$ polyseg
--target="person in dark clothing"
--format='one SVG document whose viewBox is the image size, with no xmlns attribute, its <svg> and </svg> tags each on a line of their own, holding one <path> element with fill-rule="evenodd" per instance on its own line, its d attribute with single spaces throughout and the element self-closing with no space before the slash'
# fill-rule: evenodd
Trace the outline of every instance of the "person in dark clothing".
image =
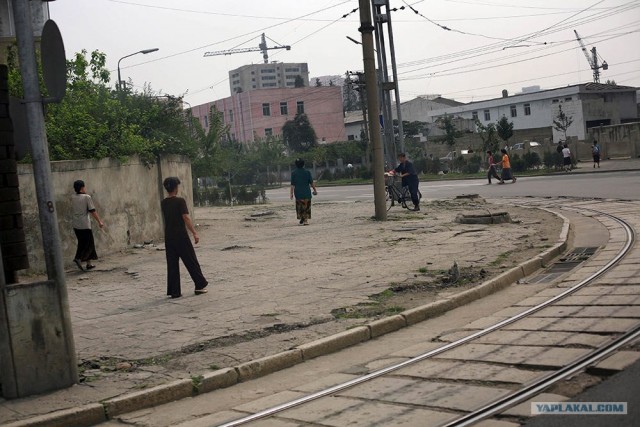
<svg viewBox="0 0 640 427">
<path fill-rule="evenodd" d="M 178 298 L 182 296 L 181 291 L 179 261 L 181 259 L 195 284 L 195 295 L 205 294 L 208 282 L 204 277 L 193 246 L 188 236 L 187 229 L 192 233 L 195 245 L 199 242 L 199 237 L 190 218 L 185 198 L 177 197 L 180 180 L 176 177 L 167 177 L 162 184 L 168 193 L 167 197 L 160 203 L 164 222 L 165 238 L 165 251 L 167 263 L 167 294 L 173 298 Z"/>
<path fill-rule="evenodd" d="M 487 174 L 488 182 L 489 186 L 492 183 L 491 178 L 493 177 L 499 180 L 499 182 L 503 183 L 503 181 L 497 173 L 496 168 L 496 164 L 493 156 L 491 151 L 489 150 L 485 153 L 487 153 L 487 161 L 488 165 Z"/>
<path fill-rule="evenodd" d="M 99 259 L 96 252 L 94 238 L 91 227 L 90 215 L 97 221 L 100 228 L 104 227 L 104 224 L 97 212 L 91 196 L 87 194 L 84 181 L 80 180 L 76 180 L 73 185 L 75 193 L 72 197 L 71 203 L 72 209 L 72 225 L 77 238 L 77 250 L 73 261 L 77 265 L 80 270 L 83 270 L 82 262 L 86 262 L 86 271 L 96 267 L 90 261 Z"/>
<path fill-rule="evenodd" d="M 295 162 L 296 168 L 291 175 L 290 199 L 293 199 L 295 195 L 296 207 L 296 214 L 300 225 L 308 225 L 308 221 L 311 217 L 311 204 L 312 194 L 317 196 L 317 190 L 310 172 L 304 168 L 305 163 L 303 159 L 298 158 Z"/>
<path fill-rule="evenodd" d="M 399 173 L 402 178 L 402 187 L 408 187 L 414 207 L 413 211 L 420 211 L 419 202 L 420 204 L 419 191 L 419 178 L 412 163 L 407 158 L 405 153 L 401 153 L 397 156 L 400 163 L 395 169 L 395 172 Z"/>
</svg>

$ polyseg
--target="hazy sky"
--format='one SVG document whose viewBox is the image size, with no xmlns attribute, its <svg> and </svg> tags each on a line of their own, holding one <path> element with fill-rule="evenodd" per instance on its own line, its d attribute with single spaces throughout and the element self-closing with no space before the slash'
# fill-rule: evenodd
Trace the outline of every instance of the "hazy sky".
<svg viewBox="0 0 640 427">
<path fill-rule="evenodd" d="M 90 52 L 96 49 L 106 53 L 113 84 L 117 81 L 117 61 L 124 56 L 147 48 L 159 48 L 158 52 L 126 58 L 121 63 L 122 80 L 132 79 L 134 86 L 140 90 L 146 82 L 156 91 L 176 96 L 186 94 L 184 99 L 193 106 L 229 96 L 228 71 L 243 65 L 263 62 L 260 51 L 224 56 L 203 57 L 205 52 L 257 46 L 262 32 L 277 43 L 291 46 L 291 50 L 269 50 L 269 60 L 284 62 L 308 62 L 311 77 L 362 70 L 362 47 L 348 40 L 346 35 L 360 41 L 359 16 L 357 0 L 58 0 L 50 3 L 50 14 L 60 27 L 68 57 L 84 49 Z M 392 12 L 401 101 L 405 101 L 422 94 L 438 94 L 464 102 L 498 97 L 504 88 L 512 95 L 525 86 L 538 85 L 545 89 L 592 81 L 592 73 L 572 30 L 577 30 L 589 49 L 596 45 L 598 54 L 609 64 L 609 70 L 601 72 L 601 83 L 610 78 L 623 85 L 640 86 L 640 0 L 421 0 L 391 0 L 391 8 L 406 8 Z M 418 13 L 408 9 L 410 4 Z"/>
</svg>

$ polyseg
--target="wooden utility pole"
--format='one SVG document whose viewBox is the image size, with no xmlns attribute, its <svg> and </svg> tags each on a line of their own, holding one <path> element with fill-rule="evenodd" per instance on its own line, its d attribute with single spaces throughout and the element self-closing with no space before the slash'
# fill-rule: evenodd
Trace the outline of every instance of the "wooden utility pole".
<svg viewBox="0 0 640 427">
<path fill-rule="evenodd" d="M 379 119 L 380 112 L 379 107 L 374 49 L 373 26 L 370 0 L 359 0 L 360 19 L 361 23 L 359 30 L 362 35 L 363 58 L 367 98 L 369 114 L 368 118 L 370 135 L 370 141 L 373 152 L 374 204 L 375 202 L 375 219 L 379 221 L 385 221 L 387 218 L 387 212 L 385 198 L 384 165 L 384 153 L 381 138 L 381 129 Z"/>
</svg>

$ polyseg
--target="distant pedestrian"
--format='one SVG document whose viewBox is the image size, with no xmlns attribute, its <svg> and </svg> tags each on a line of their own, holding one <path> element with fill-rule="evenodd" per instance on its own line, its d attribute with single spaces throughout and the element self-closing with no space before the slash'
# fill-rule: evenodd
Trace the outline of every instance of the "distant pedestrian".
<svg viewBox="0 0 640 427">
<path fill-rule="evenodd" d="M 90 215 L 97 221 L 100 228 L 104 227 L 104 224 L 97 212 L 91 196 L 86 193 L 86 189 L 84 181 L 80 180 L 76 180 L 73 185 L 75 193 L 71 198 L 72 218 L 72 225 L 77 238 L 77 247 L 74 262 L 80 270 L 84 270 L 82 264 L 84 261 L 87 271 L 96 267 L 90 261 L 98 259 L 95 247 L 94 237 L 92 233 Z"/>
<path fill-rule="evenodd" d="M 405 153 L 401 153 L 397 156 L 400 163 L 395 169 L 395 172 L 399 173 L 402 178 L 402 187 L 408 187 L 414 207 L 413 211 L 420 211 L 419 202 L 420 204 L 419 179 L 413 163 L 408 160 Z"/>
<path fill-rule="evenodd" d="M 488 182 L 489 186 L 492 183 L 491 178 L 493 177 L 499 180 L 501 182 L 499 183 L 504 183 L 502 179 L 498 175 L 496 169 L 496 165 L 491 151 L 487 151 L 487 156 L 488 154 L 487 161 L 488 165 L 487 174 Z"/>
<path fill-rule="evenodd" d="M 204 277 L 193 246 L 186 230 L 192 233 L 195 245 L 199 243 L 199 237 L 190 218 L 185 198 L 177 197 L 180 181 L 178 177 L 168 177 L 163 181 L 163 185 L 168 194 L 166 198 L 161 201 L 161 209 L 164 222 L 165 240 L 165 252 L 167 264 L 167 294 L 172 298 L 178 298 L 182 296 L 181 291 L 179 260 L 183 262 L 195 284 L 195 295 L 207 293 L 206 287 L 209 283 Z"/>
<path fill-rule="evenodd" d="M 600 157 L 601 149 L 596 139 L 595 141 L 594 139 L 592 148 L 593 162 L 593 167 L 595 168 L 597 164 L 598 169 L 600 166 Z"/>
<path fill-rule="evenodd" d="M 514 184 L 517 179 L 512 173 L 511 169 L 510 160 L 506 149 L 501 149 L 502 157 L 501 161 L 496 163 L 496 165 L 502 165 L 501 182 L 498 184 L 504 184 L 504 180 L 511 179 Z"/>
<path fill-rule="evenodd" d="M 571 153 L 566 143 L 563 146 L 562 152 L 563 158 L 563 165 L 564 169 L 566 172 L 570 172 L 572 168 Z"/>
<path fill-rule="evenodd" d="M 317 190 L 310 171 L 304 168 L 305 163 L 303 159 L 299 158 L 295 160 L 296 169 L 292 172 L 291 177 L 290 198 L 293 199 L 295 195 L 296 216 L 300 225 L 308 225 L 308 221 L 311 217 L 311 203 L 312 195 L 317 195 Z"/>
</svg>

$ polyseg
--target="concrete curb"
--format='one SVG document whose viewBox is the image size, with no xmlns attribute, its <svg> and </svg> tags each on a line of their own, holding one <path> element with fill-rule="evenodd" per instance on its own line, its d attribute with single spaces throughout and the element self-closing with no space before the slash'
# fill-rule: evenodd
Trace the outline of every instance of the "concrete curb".
<svg viewBox="0 0 640 427">
<path fill-rule="evenodd" d="M 184 398 L 228 387 L 284 369 L 314 358 L 332 353 L 440 315 L 450 310 L 464 305 L 503 289 L 541 268 L 548 266 L 551 261 L 567 249 L 570 228 L 569 218 L 548 209 L 539 208 L 555 215 L 563 220 L 563 226 L 557 243 L 552 247 L 531 260 L 526 261 L 475 287 L 459 293 L 451 297 L 408 310 L 396 315 L 377 320 L 358 327 L 298 346 L 293 349 L 244 363 L 232 368 L 224 368 L 193 379 L 184 379 L 110 399 L 103 402 L 55 412 L 6 425 L 6 427 L 87 427 L 101 423 L 125 413 L 167 403 Z"/>
</svg>

